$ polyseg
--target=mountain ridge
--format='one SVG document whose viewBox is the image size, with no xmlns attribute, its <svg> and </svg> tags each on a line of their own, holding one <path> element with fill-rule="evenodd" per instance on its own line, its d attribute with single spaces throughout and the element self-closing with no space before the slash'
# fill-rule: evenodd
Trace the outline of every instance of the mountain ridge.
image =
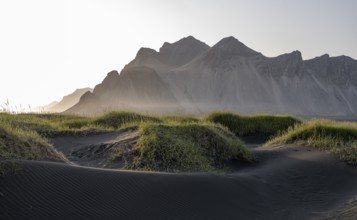
<svg viewBox="0 0 357 220">
<path fill-rule="evenodd" d="M 100 108 L 95 109 L 87 108 L 71 108 L 67 112 L 76 113 L 91 114 L 110 109 L 121 109 L 152 113 L 179 113 L 200 114 L 216 110 L 225 110 L 246 113 L 262 112 L 283 114 L 306 115 L 344 115 L 357 114 L 357 61 L 347 56 L 331 57 L 327 54 L 307 60 L 303 60 L 301 52 L 297 50 L 274 57 L 268 57 L 248 47 L 232 36 L 223 39 L 211 47 L 191 36 L 190 36 L 173 43 L 165 42 L 158 52 L 149 48 L 141 48 L 134 59 L 124 67 L 122 71 L 108 74 L 101 84 L 96 86 L 93 93 L 101 103 Z M 89 98 L 79 102 L 91 102 Z"/>
</svg>

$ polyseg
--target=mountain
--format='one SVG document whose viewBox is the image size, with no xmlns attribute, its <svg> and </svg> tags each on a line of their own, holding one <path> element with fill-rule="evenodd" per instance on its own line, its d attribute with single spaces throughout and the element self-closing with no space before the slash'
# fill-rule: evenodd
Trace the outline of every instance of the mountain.
<svg viewBox="0 0 357 220">
<path fill-rule="evenodd" d="M 248 47 L 233 37 L 224 38 L 212 47 L 190 36 L 173 43 L 164 43 L 158 52 L 148 48 L 140 48 L 134 60 L 127 64 L 121 72 L 113 71 L 109 73 L 102 83 L 98 85 L 67 112 L 86 114 L 98 114 L 108 110 L 120 109 L 131 110 L 149 113 L 171 113 L 176 112 L 196 114 L 204 113 L 215 110 L 226 110 L 247 113 L 265 112 L 270 113 L 284 113 L 298 115 L 333 116 L 357 115 L 357 61 L 347 56 L 331 57 L 327 54 L 310 60 L 303 60 L 300 51 L 295 51 L 275 57 L 268 57 Z"/>
<path fill-rule="evenodd" d="M 80 88 L 82 89 L 77 89 L 72 93 L 63 97 L 63 99 L 59 102 L 53 102 L 49 105 L 46 106 L 42 108 L 44 112 L 62 112 L 70 108 L 79 102 L 81 96 L 87 92 L 92 92 L 92 89 L 90 88 Z"/>
</svg>

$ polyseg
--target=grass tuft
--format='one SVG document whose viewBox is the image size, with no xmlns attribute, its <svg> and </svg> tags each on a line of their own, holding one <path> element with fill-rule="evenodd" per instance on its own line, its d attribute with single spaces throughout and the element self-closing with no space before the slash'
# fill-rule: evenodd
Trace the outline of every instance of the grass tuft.
<svg viewBox="0 0 357 220">
<path fill-rule="evenodd" d="M 347 122 L 339 122 L 330 120 L 318 119 L 308 121 L 290 128 L 282 134 L 276 136 L 266 143 L 266 146 L 290 143 L 294 143 L 308 145 L 330 152 L 335 155 L 339 156 L 343 160 L 350 164 L 357 164 L 357 123 Z"/>
</svg>

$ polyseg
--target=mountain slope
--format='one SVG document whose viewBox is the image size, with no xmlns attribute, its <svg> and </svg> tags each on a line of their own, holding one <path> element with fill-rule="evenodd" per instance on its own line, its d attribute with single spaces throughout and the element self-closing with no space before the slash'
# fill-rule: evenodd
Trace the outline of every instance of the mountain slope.
<svg viewBox="0 0 357 220">
<path fill-rule="evenodd" d="M 159 52 L 148 48 L 141 48 L 138 52 L 134 60 L 124 67 L 120 74 L 116 71 L 109 72 L 103 82 L 94 88 L 92 97 L 89 94 L 85 101 L 81 101 L 76 105 L 66 111 L 68 113 L 93 114 L 99 114 L 108 111 L 117 109 L 126 110 L 133 110 L 148 113 L 159 113 L 182 112 L 185 110 L 179 105 L 179 101 L 175 97 L 171 90 L 170 85 L 165 81 L 166 75 L 170 70 L 185 64 L 198 55 L 208 50 L 209 46 L 198 40 L 190 36 L 172 44 L 166 43 L 161 47 Z"/>
</svg>

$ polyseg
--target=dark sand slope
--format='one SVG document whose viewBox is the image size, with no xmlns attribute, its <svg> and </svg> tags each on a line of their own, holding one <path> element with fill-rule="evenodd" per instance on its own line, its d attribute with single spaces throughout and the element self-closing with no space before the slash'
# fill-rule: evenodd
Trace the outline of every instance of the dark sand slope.
<svg viewBox="0 0 357 220">
<path fill-rule="evenodd" d="M 16 161 L 23 167 L 23 171 L 14 175 L 10 174 L 0 178 L 0 219 L 307 219 L 324 217 L 329 212 L 336 209 L 357 196 L 357 176 L 356 167 L 349 167 L 327 154 L 298 146 L 285 146 L 267 150 L 258 147 L 256 151 L 261 161 L 258 165 L 242 168 L 231 174 L 179 174 L 151 173 L 108 170 L 82 167 L 50 162 Z M 352 212 L 347 217 L 355 217 Z"/>
<path fill-rule="evenodd" d="M 70 161 L 74 163 L 82 166 L 102 168 L 121 168 L 125 165 L 125 161 L 122 159 L 115 159 L 117 160 L 110 159 L 110 155 L 117 150 L 124 150 L 128 151 L 137 141 L 139 137 L 138 129 L 134 128 L 121 129 L 122 130 L 105 133 L 100 134 L 74 137 L 72 136 L 61 136 L 51 139 L 51 141 L 57 150 L 62 152 Z"/>
</svg>

